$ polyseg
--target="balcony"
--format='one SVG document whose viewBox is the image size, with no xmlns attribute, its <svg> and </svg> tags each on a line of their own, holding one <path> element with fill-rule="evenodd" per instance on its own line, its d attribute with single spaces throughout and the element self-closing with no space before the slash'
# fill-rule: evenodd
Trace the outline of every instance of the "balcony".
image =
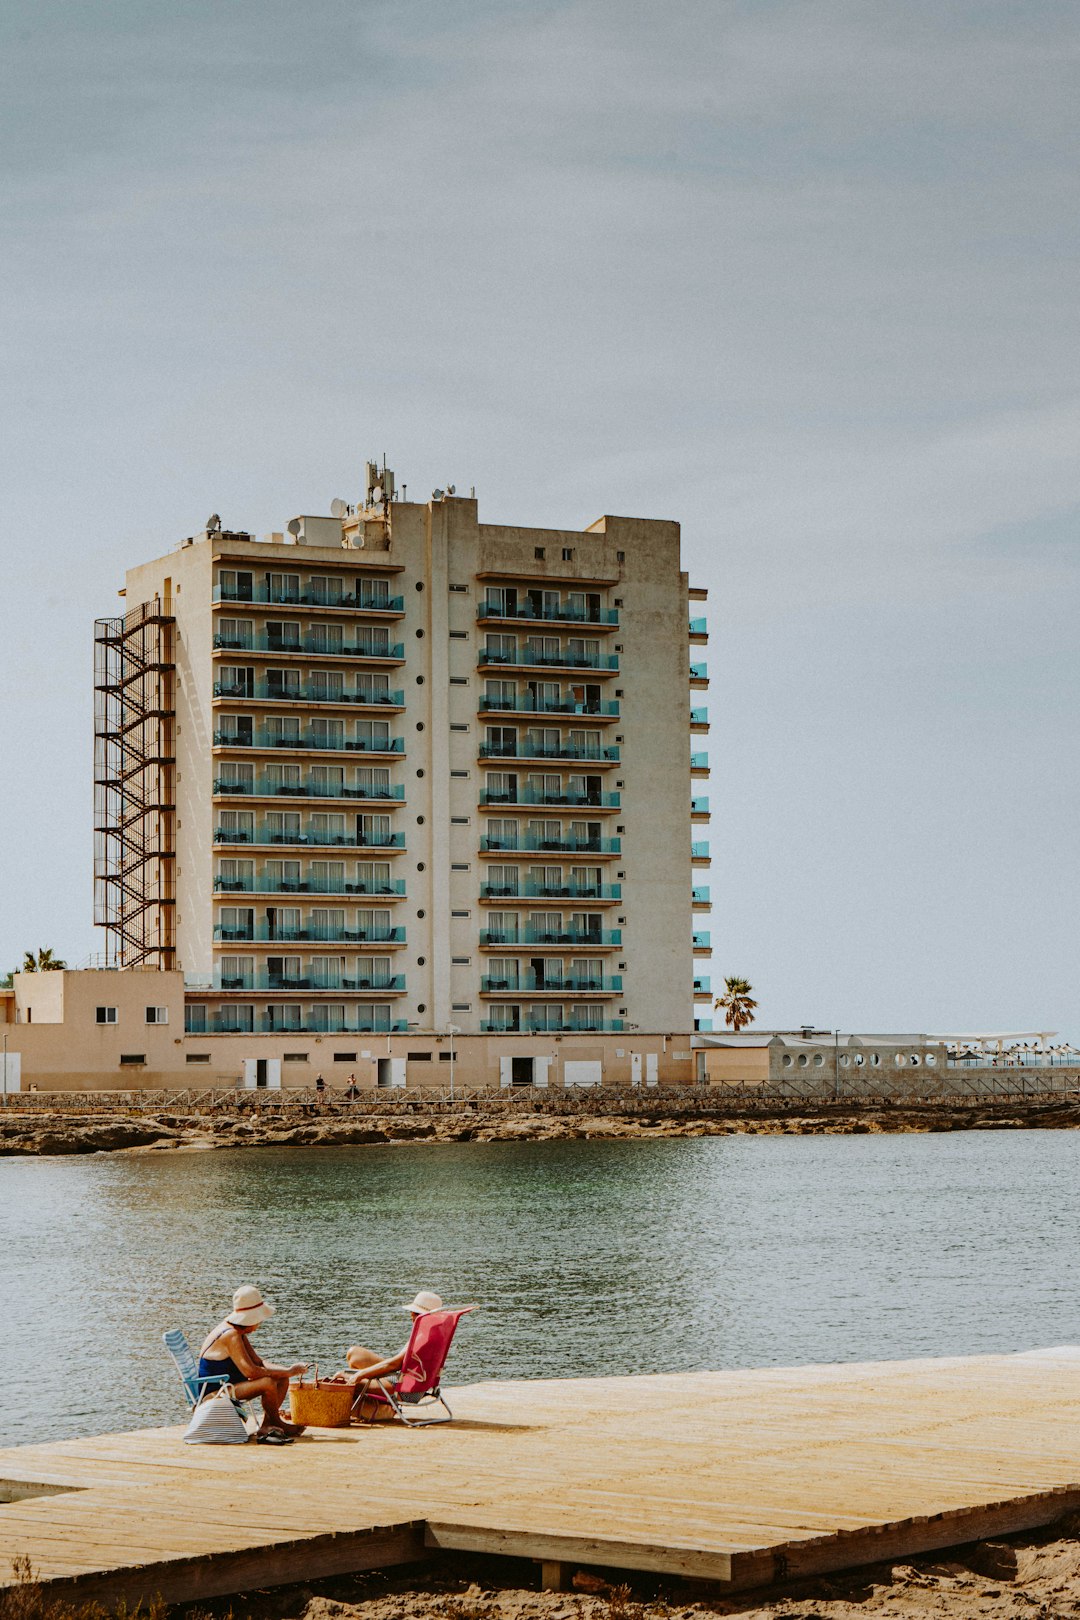
<svg viewBox="0 0 1080 1620">
<path fill-rule="evenodd" d="M 576 838 L 569 836 L 547 839 L 528 834 L 522 834 L 512 839 L 485 837 L 480 838 L 480 854 L 509 853 L 541 853 L 601 856 L 613 856 L 621 853 L 621 838 Z"/>
<path fill-rule="evenodd" d="M 707 619 L 704 617 L 694 617 L 689 620 L 689 634 L 691 638 L 707 638 L 708 632 Z"/>
<path fill-rule="evenodd" d="M 708 729 L 709 725 L 708 710 L 704 707 L 692 707 L 690 710 L 690 724 L 692 730 Z"/>
<path fill-rule="evenodd" d="M 402 993 L 405 988 L 405 975 L 342 975 L 331 981 L 305 974 L 293 978 L 270 973 L 264 969 L 253 973 L 231 978 L 215 972 L 209 988 L 216 992 L 259 991 L 274 992 L 290 992 L 297 991 L 337 993 L 348 992 Z"/>
<path fill-rule="evenodd" d="M 481 759 L 563 760 L 592 762 L 601 765 L 617 764 L 620 760 L 620 750 L 619 746 L 585 747 L 530 745 L 529 740 L 520 736 L 512 743 L 481 743 L 478 752 Z"/>
<path fill-rule="evenodd" d="M 691 848 L 691 856 L 693 861 L 710 861 L 710 847 L 708 841 L 692 841 Z"/>
<path fill-rule="evenodd" d="M 294 657 L 299 656 L 345 658 L 355 661 L 405 662 L 403 643 L 385 644 L 361 637 L 347 645 L 328 645 L 324 639 L 309 635 L 299 638 L 295 643 L 283 641 L 280 637 L 253 632 L 245 636 L 228 636 L 219 632 L 214 635 L 213 646 L 218 651 L 241 652 Z"/>
<path fill-rule="evenodd" d="M 617 654 L 595 654 L 587 656 L 574 656 L 563 650 L 557 653 L 544 653 L 526 648 L 521 648 L 507 652 L 497 652 L 482 648 L 478 652 L 478 665 L 479 669 L 512 667 L 578 671 L 592 671 L 605 674 L 617 673 L 621 665 Z"/>
<path fill-rule="evenodd" d="M 406 943 L 406 929 L 402 926 L 373 927 L 365 929 L 310 925 L 296 928 L 272 927 L 262 921 L 252 929 L 227 928 L 220 925 L 215 926 L 213 935 L 215 943 L 244 943 L 289 944 L 309 942 L 360 945 L 401 946 Z"/>
<path fill-rule="evenodd" d="M 708 796 L 696 796 L 691 798 L 691 815 L 695 817 L 706 817 L 710 816 L 709 800 Z"/>
<path fill-rule="evenodd" d="M 343 689 L 330 692 L 316 683 L 298 683 L 286 687 L 260 679 L 251 682 L 235 683 L 215 681 L 213 691 L 214 698 L 240 702 L 310 703 L 383 709 L 404 707 L 404 691 L 387 691 L 362 689 L 353 691 Z"/>
<path fill-rule="evenodd" d="M 691 752 L 690 763 L 692 772 L 708 772 L 710 768 L 708 753 L 702 752 Z"/>
<path fill-rule="evenodd" d="M 318 732 L 307 730 L 290 736 L 272 732 L 264 727 L 253 727 L 249 730 L 235 731 L 228 729 L 215 730 L 213 734 L 213 746 L 218 747 L 327 752 L 352 752 L 370 754 L 404 754 L 404 741 L 400 738 L 370 739 Z"/>
<path fill-rule="evenodd" d="M 693 983 L 693 993 L 695 998 L 711 996 L 711 978 L 708 976 L 695 976 Z"/>
<path fill-rule="evenodd" d="M 512 952 L 537 946 L 565 946 L 588 949 L 604 949 L 622 947 L 622 929 L 590 931 L 570 930 L 541 930 L 534 927 L 526 927 L 511 933 L 495 930 L 482 930 L 480 934 L 480 945 L 484 948 L 500 948 Z"/>
<path fill-rule="evenodd" d="M 275 778 L 259 775 L 243 781 L 218 778 L 213 781 L 213 795 L 220 797 L 237 796 L 305 799 L 309 798 L 382 802 L 389 801 L 404 802 L 404 784 L 375 787 L 356 787 L 341 783 L 320 782 L 311 778 L 299 783 L 285 783 Z"/>
<path fill-rule="evenodd" d="M 607 701 L 596 700 L 585 702 L 566 700 L 541 699 L 529 694 L 518 695 L 513 698 L 496 698 L 481 694 L 477 704 L 480 715 L 491 714 L 518 713 L 532 715 L 548 715 L 573 718 L 579 717 L 597 720 L 613 720 L 619 718 L 620 704 L 616 700 Z"/>
<path fill-rule="evenodd" d="M 619 610 L 587 606 L 579 610 L 566 603 L 550 607 L 528 600 L 512 602 L 486 596 L 478 604 L 477 615 L 478 621 L 528 621 L 558 624 L 587 624 L 601 626 L 617 626 L 619 622 Z"/>
<path fill-rule="evenodd" d="M 619 1018 L 595 1022 L 574 1018 L 565 1019 L 560 1022 L 540 1021 L 520 1017 L 507 1022 L 493 1020 L 481 1021 L 480 1033 L 493 1034 L 599 1033 L 621 1033 L 624 1027 L 623 1019 Z"/>
<path fill-rule="evenodd" d="M 402 850 L 405 846 L 405 832 L 374 833 L 355 832 L 342 834 L 314 831 L 282 831 L 261 826 L 251 829 L 214 829 L 214 843 L 228 845 L 267 845 L 297 847 Z"/>
<path fill-rule="evenodd" d="M 621 796 L 620 792 L 578 794 L 569 792 L 555 793 L 546 793 L 524 788 L 515 794 L 482 790 L 479 797 L 481 807 L 530 807 L 541 806 L 586 809 L 618 810 L 621 806 Z"/>
<path fill-rule="evenodd" d="M 711 935 L 709 931 L 695 931 L 692 936 L 693 949 L 695 953 L 702 953 L 707 951 L 711 951 Z"/>
<path fill-rule="evenodd" d="M 692 895 L 692 906 L 711 906 L 710 889 L 706 884 L 705 886 L 694 886 L 691 891 Z"/>
<path fill-rule="evenodd" d="M 395 898 L 405 896 L 405 883 L 403 879 L 380 883 L 330 878 L 285 879 L 262 875 L 230 879 L 218 876 L 214 878 L 214 892 L 222 894 L 279 894 L 358 895 L 379 898 Z"/>
<path fill-rule="evenodd" d="M 204 1010 L 197 1005 L 186 1008 L 185 1034 L 226 1034 L 249 1033 L 274 1034 L 290 1033 L 303 1034 L 382 1034 L 407 1033 L 408 1023 L 404 1020 L 392 1020 L 387 1016 L 364 1017 L 361 1008 L 351 1018 L 335 1019 L 315 1017 L 316 1009 L 310 1009 L 308 1018 L 297 1021 L 275 1018 L 268 1009 L 246 1019 L 235 1015 L 242 1009 L 236 1009 L 232 1015 Z"/>
<path fill-rule="evenodd" d="M 708 676 L 707 665 L 703 662 L 695 662 L 690 665 L 689 673 L 691 682 L 696 683 L 708 683 Z"/>
<path fill-rule="evenodd" d="M 614 902 L 621 900 L 621 884 L 602 885 L 585 885 L 570 883 L 550 885 L 527 881 L 514 886 L 486 883 L 480 885 L 480 898 L 503 900 L 532 899 L 587 900 L 595 903 Z"/>
<path fill-rule="evenodd" d="M 562 977 L 539 977 L 532 973 L 520 974 L 515 980 L 488 975 L 481 978 L 481 994 L 556 994 L 560 995 L 581 994 L 608 995 L 622 992 L 622 976 L 618 975 L 606 978 L 602 976 L 590 976 L 583 978 Z"/>
<path fill-rule="evenodd" d="M 263 582 L 254 583 L 250 586 L 228 586 L 216 585 L 213 590 L 212 599 L 215 604 L 221 603 L 314 608 L 320 613 L 338 610 L 358 611 L 392 615 L 398 617 L 404 616 L 404 596 L 390 596 L 378 590 L 363 590 L 341 593 L 332 600 L 327 600 L 327 593 L 309 587 L 296 589 L 272 587 Z"/>
</svg>

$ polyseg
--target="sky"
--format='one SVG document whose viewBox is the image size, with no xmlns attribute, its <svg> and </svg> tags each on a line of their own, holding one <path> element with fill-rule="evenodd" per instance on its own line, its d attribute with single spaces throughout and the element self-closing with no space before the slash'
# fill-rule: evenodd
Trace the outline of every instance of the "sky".
<svg viewBox="0 0 1080 1620">
<path fill-rule="evenodd" d="M 257 534 L 360 492 L 364 459 L 385 453 L 414 500 L 438 485 L 476 486 L 482 521 L 581 527 L 605 511 L 679 519 L 691 582 L 709 587 L 713 983 L 734 972 L 753 981 L 762 1023 L 890 1032 L 1052 1028 L 1077 1041 L 1080 398 L 1077 314 L 1079 11 L 1056 0 L 665 0 L 289 0 L 112 0 L 94 5 L 10 0 L 0 25 L 0 181 L 5 199 L 0 420 L 3 705 L 0 709 L 0 970 L 46 944 L 76 966 L 103 946 L 92 925 L 92 618 L 115 611 L 125 569 L 201 528 L 210 512 Z"/>
</svg>

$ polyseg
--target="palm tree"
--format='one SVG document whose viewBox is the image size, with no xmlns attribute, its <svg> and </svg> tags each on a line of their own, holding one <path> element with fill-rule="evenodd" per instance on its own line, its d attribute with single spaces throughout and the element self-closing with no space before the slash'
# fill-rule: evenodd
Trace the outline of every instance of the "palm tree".
<svg viewBox="0 0 1080 1620">
<path fill-rule="evenodd" d="M 715 1002 L 716 1008 L 725 1008 L 725 1023 L 737 1033 L 745 1026 L 754 1021 L 754 1012 L 759 1004 L 751 996 L 752 986 L 746 979 L 735 976 L 727 976 L 724 981 L 725 991 L 723 995 L 717 997 Z"/>
<path fill-rule="evenodd" d="M 25 952 L 21 971 L 25 973 L 34 972 L 59 971 L 66 969 L 67 963 L 54 955 L 52 948 L 38 948 L 36 954 L 30 950 Z"/>
</svg>

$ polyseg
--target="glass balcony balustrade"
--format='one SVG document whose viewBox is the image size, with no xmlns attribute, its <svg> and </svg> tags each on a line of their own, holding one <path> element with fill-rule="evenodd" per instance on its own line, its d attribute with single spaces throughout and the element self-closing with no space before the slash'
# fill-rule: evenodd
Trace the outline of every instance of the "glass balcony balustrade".
<svg viewBox="0 0 1080 1620">
<path fill-rule="evenodd" d="M 508 852 L 531 852 L 616 855 L 621 853 L 621 838 L 579 838 L 568 835 L 557 838 L 543 838 L 523 833 L 515 837 L 507 838 L 485 836 L 480 839 L 480 849 L 482 853 Z"/>
<path fill-rule="evenodd" d="M 707 665 L 703 662 L 696 662 L 690 664 L 690 678 L 693 680 L 708 680 L 708 676 Z"/>
<path fill-rule="evenodd" d="M 702 859 L 706 860 L 710 859 L 710 847 L 708 841 L 693 841 L 691 847 L 692 859 Z"/>
<path fill-rule="evenodd" d="M 216 649 L 230 651 L 346 658 L 356 660 L 373 660 L 404 661 L 404 646 L 401 642 L 392 644 L 358 636 L 348 643 L 328 644 L 326 640 L 309 634 L 300 637 L 294 642 L 255 631 L 242 635 L 215 633 L 213 644 Z"/>
<path fill-rule="evenodd" d="M 692 636 L 698 636 L 707 635 L 708 631 L 707 624 L 707 619 L 704 617 L 694 617 L 689 620 L 689 634 Z"/>
<path fill-rule="evenodd" d="M 273 926 L 262 921 L 253 928 L 228 928 L 216 924 L 213 936 L 215 941 L 221 943 L 253 943 L 286 944 L 302 942 L 394 945 L 398 946 L 406 944 L 406 931 L 403 926 L 358 928 L 334 927 L 327 925 L 311 925 L 296 927 Z"/>
<path fill-rule="evenodd" d="M 401 879 L 388 882 L 366 882 L 334 877 L 329 878 L 313 877 L 293 879 L 262 874 L 258 876 L 230 878 L 219 876 L 214 877 L 214 891 L 220 893 L 261 893 L 359 895 L 376 897 L 405 895 L 405 880 Z"/>
<path fill-rule="evenodd" d="M 404 754 L 404 743 L 402 738 L 377 738 L 301 729 L 292 735 L 278 732 L 265 727 L 254 726 L 249 729 L 220 728 L 213 732 L 213 745 L 220 747 L 244 747 L 325 752 L 347 752 Z"/>
<path fill-rule="evenodd" d="M 706 885 L 702 886 L 694 886 L 692 889 L 692 904 L 697 905 L 705 905 L 711 903 L 709 886 Z"/>
<path fill-rule="evenodd" d="M 696 796 L 691 799 L 691 813 L 697 815 L 710 815 L 709 802 L 708 796 Z"/>
<path fill-rule="evenodd" d="M 507 619 L 554 623 L 615 625 L 619 624 L 619 610 L 586 604 L 579 607 L 569 603 L 543 604 L 528 600 L 509 601 L 505 598 L 487 596 L 478 603 L 477 614 L 478 620 Z"/>
<path fill-rule="evenodd" d="M 392 596 L 377 589 L 360 589 L 336 593 L 330 600 L 330 593 L 310 586 L 271 586 L 263 581 L 249 584 L 215 585 L 212 596 L 214 603 L 241 603 L 296 607 L 307 606 L 322 611 L 341 609 L 404 615 L 404 596 Z"/>
<path fill-rule="evenodd" d="M 231 977 L 218 973 L 214 973 L 210 986 L 213 991 L 302 991 L 399 993 L 405 990 L 405 975 L 365 975 L 361 972 L 330 977 L 302 973 L 296 977 L 270 973 L 265 970 L 257 970 L 253 973 Z"/>
<path fill-rule="evenodd" d="M 481 790 L 480 805 L 551 806 L 577 808 L 595 808 L 618 809 L 621 805 L 621 795 L 617 792 L 574 793 L 567 791 L 556 793 L 524 788 L 515 793 Z"/>
<path fill-rule="evenodd" d="M 381 786 L 357 786 L 343 783 L 322 781 L 309 777 L 297 782 L 284 782 L 278 778 L 258 773 L 248 778 L 216 778 L 213 783 L 213 793 L 217 796 L 248 796 L 386 801 L 404 801 L 404 784 L 393 784 Z"/>
<path fill-rule="evenodd" d="M 621 897 L 621 884 L 582 884 L 576 883 L 544 884 L 533 881 L 524 881 L 512 886 L 487 882 L 481 883 L 480 890 L 482 898 L 515 899 L 557 899 L 618 901 Z"/>
<path fill-rule="evenodd" d="M 261 1011 L 246 1018 L 203 1009 L 198 1006 L 189 1006 L 186 1011 L 185 1030 L 186 1034 L 285 1033 L 310 1034 L 379 1034 L 408 1033 L 407 1020 L 394 1020 L 387 1016 L 365 1017 L 361 1008 L 343 1018 L 320 1018 L 316 1016 L 316 1009 L 312 1009 L 298 1021 Z"/>
<path fill-rule="evenodd" d="M 391 708 L 404 706 L 404 695 L 401 690 L 355 689 L 330 690 L 318 683 L 304 682 L 284 686 L 261 679 L 248 682 L 236 682 L 214 681 L 213 697 L 241 701 L 255 701 L 293 703 L 322 703 L 345 704 L 358 707 Z"/>
<path fill-rule="evenodd" d="M 692 936 L 693 947 L 694 951 L 711 950 L 711 935 L 709 931 L 695 931 Z"/>
<path fill-rule="evenodd" d="M 509 979 L 500 976 L 488 975 L 481 977 L 481 992 L 486 993 L 522 993 L 601 994 L 622 992 L 622 976 L 617 975 L 606 978 L 602 976 L 571 977 L 538 976 L 534 973 L 528 972 Z"/>
<path fill-rule="evenodd" d="M 707 725 L 709 724 L 707 707 L 692 707 L 690 711 L 690 721 L 691 725 Z"/>
<path fill-rule="evenodd" d="M 695 1030 L 702 1032 L 711 1032 L 713 1029 L 713 1021 L 711 1017 L 703 1017 L 701 1018 L 695 1018 L 694 1023 Z"/>
<path fill-rule="evenodd" d="M 478 666 L 565 668 L 603 672 L 617 672 L 620 666 L 619 656 L 615 654 L 574 655 L 563 649 L 557 653 L 521 648 L 508 651 L 496 651 L 481 647 L 478 652 Z"/>
<path fill-rule="evenodd" d="M 490 1034 L 523 1033 L 535 1034 L 556 1033 L 621 1033 L 624 1028 L 624 1021 L 620 1018 L 597 1021 L 567 1018 L 559 1022 L 542 1021 L 522 1017 L 505 1021 L 492 1018 L 480 1023 L 480 1032 Z"/>
<path fill-rule="evenodd" d="M 700 752 L 692 752 L 690 760 L 692 770 L 707 770 L 710 768 L 709 763 L 709 757 L 707 753 L 699 751 Z"/>
<path fill-rule="evenodd" d="M 349 832 L 336 833 L 313 830 L 288 831 L 260 825 L 250 829 L 241 828 L 231 829 L 216 827 L 214 831 L 214 844 L 273 845 L 302 846 L 309 847 L 405 849 L 405 832 L 366 832 L 355 829 Z"/>
<path fill-rule="evenodd" d="M 511 932 L 499 930 L 482 930 L 480 934 L 480 945 L 506 948 L 512 950 L 540 945 L 549 946 L 553 945 L 589 948 L 619 947 L 622 943 L 622 929 L 592 931 L 543 929 L 527 926 Z"/>
<path fill-rule="evenodd" d="M 620 703 L 614 700 L 606 701 L 596 700 L 581 702 L 570 700 L 543 699 L 529 694 L 519 694 L 514 697 L 492 697 L 481 693 L 478 705 L 480 712 L 541 714 L 617 718 L 620 712 Z"/>
<path fill-rule="evenodd" d="M 557 747 L 531 743 L 529 739 L 519 736 L 514 742 L 480 743 L 479 758 L 504 759 L 509 758 L 584 761 L 594 761 L 600 763 L 619 763 L 621 750 L 618 746 L 592 747 L 566 745 Z"/>
<path fill-rule="evenodd" d="M 695 976 L 693 986 L 693 992 L 695 997 L 711 995 L 711 978 L 708 976 Z"/>
</svg>

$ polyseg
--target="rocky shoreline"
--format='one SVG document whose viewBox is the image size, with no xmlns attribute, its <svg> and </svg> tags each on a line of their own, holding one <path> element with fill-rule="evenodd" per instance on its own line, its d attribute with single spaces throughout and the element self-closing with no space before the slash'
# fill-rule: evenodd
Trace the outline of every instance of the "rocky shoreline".
<svg viewBox="0 0 1080 1620">
<path fill-rule="evenodd" d="M 481 1103 L 457 1108 L 360 1111 L 343 1104 L 245 1107 L 242 1103 L 205 1109 L 142 1111 L 103 1106 L 100 1112 L 56 1107 L 0 1113 L 0 1156 L 48 1156 L 111 1152 L 201 1151 L 228 1148 L 342 1146 L 420 1142 L 445 1143 L 584 1139 L 603 1140 L 746 1135 L 831 1135 L 928 1133 L 980 1129 L 1010 1130 L 1080 1128 L 1080 1104 L 1060 1103 L 950 1105 L 934 1104 L 853 1108 L 850 1104 L 813 1108 L 804 1103 L 747 1108 L 687 1106 L 657 1098 L 650 1107 L 602 1108 L 593 1113 L 579 1104 L 571 1111 L 525 1111 Z"/>
</svg>

